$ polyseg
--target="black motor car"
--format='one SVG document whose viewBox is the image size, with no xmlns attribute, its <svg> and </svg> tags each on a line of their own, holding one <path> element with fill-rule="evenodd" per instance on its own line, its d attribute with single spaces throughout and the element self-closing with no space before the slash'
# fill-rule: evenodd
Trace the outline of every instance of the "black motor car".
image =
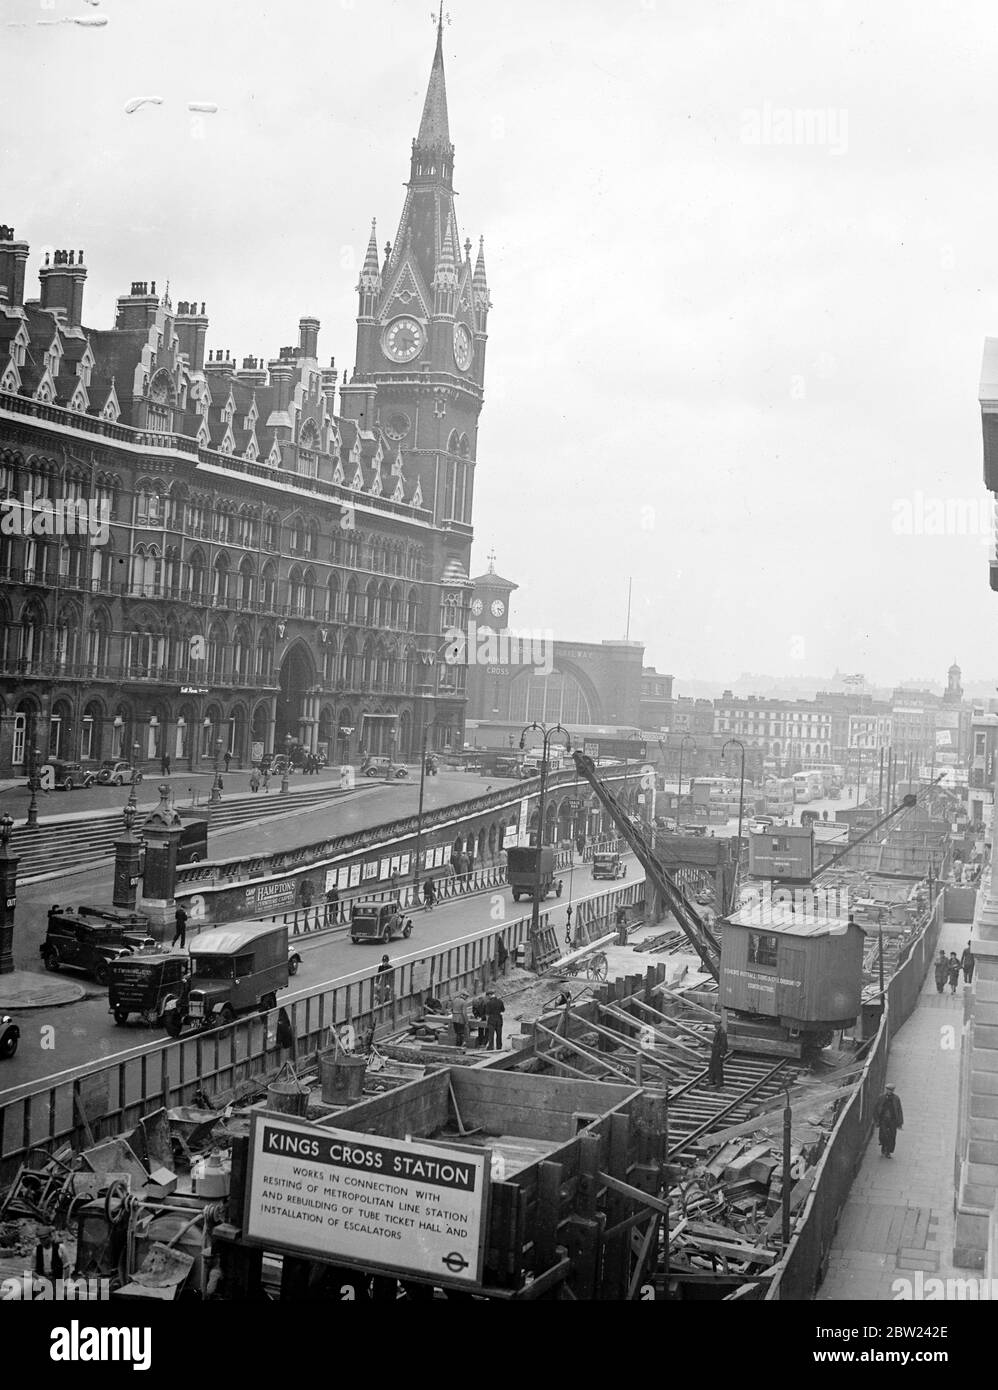
<svg viewBox="0 0 998 1390">
<path fill-rule="evenodd" d="M 85 770 L 79 762 L 56 758 L 50 758 L 45 765 L 51 767 L 53 774 L 55 787 L 60 790 L 71 791 L 77 788 L 86 788 L 92 786 L 96 779 L 94 772 Z"/>
<path fill-rule="evenodd" d="M 112 907 L 82 907 L 78 910 L 53 906 L 48 913 L 46 937 L 39 949 L 46 969 L 53 971 L 68 967 L 88 973 L 100 984 L 106 984 L 110 977 L 109 963 L 136 952 L 156 950 L 156 942 L 149 932 L 149 921 L 143 914 L 125 911 Z"/>
<path fill-rule="evenodd" d="M 19 1027 L 9 1015 L 0 1015 L 0 1059 L 9 1059 L 13 1057 L 17 1049 L 20 1032 Z"/>
</svg>

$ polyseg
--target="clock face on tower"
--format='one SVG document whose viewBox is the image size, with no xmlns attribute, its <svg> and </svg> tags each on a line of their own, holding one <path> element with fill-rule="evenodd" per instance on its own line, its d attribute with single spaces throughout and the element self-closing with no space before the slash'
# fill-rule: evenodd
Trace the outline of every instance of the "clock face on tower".
<svg viewBox="0 0 998 1390">
<path fill-rule="evenodd" d="M 502 617 L 505 612 L 505 605 L 501 600 L 497 599 L 490 604 L 490 611 L 494 617 L 498 618 Z"/>
<path fill-rule="evenodd" d="M 404 412 L 398 411 L 391 414 L 384 429 L 389 438 L 399 441 L 407 435 L 411 427 L 410 418 Z"/>
<path fill-rule="evenodd" d="M 478 616 L 483 612 L 484 606 L 483 602 L 480 598 L 475 598 L 470 605 L 472 614 Z"/>
<path fill-rule="evenodd" d="M 473 346 L 471 336 L 466 326 L 462 322 L 454 325 L 453 336 L 454 355 L 456 364 L 461 371 L 465 371 L 470 367 L 473 356 Z"/>
<path fill-rule="evenodd" d="M 385 355 L 395 362 L 405 363 L 411 361 L 420 353 L 424 344 L 424 335 L 422 327 L 415 319 L 408 317 L 401 317 L 392 321 L 388 326 L 383 336 L 382 344 Z"/>
</svg>

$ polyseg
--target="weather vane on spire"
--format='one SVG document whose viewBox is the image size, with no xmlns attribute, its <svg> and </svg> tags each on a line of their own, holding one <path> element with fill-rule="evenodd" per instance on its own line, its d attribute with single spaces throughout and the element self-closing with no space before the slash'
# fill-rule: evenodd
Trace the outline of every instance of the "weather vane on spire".
<svg viewBox="0 0 998 1390">
<path fill-rule="evenodd" d="M 449 26 L 451 23 L 451 18 L 449 12 L 445 15 L 443 7 L 443 0 L 440 2 L 439 15 L 431 12 L 430 16 L 431 20 L 438 28 L 438 33 L 442 34 L 443 26 L 445 22 Z"/>
<path fill-rule="evenodd" d="M 496 554 L 493 546 L 488 555 L 489 567 L 488 572 L 491 574 L 495 574 L 495 566 Z"/>
</svg>

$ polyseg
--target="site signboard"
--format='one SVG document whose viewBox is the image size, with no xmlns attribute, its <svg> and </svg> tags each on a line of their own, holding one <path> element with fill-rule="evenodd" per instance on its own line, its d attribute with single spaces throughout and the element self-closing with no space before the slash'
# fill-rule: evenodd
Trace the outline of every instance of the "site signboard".
<svg viewBox="0 0 998 1390">
<path fill-rule="evenodd" d="M 602 738 L 583 741 L 583 753 L 594 761 L 609 760 L 624 762 L 629 761 L 645 761 L 647 754 L 646 742 L 639 740 L 607 739 Z"/>
<path fill-rule="evenodd" d="M 252 1121 L 243 1226 L 244 1238 L 273 1251 L 285 1251 L 308 1258 L 431 1278 L 442 1284 L 480 1285 L 485 1246 L 490 1154 L 338 1130 L 268 1115 L 255 1115 Z"/>
</svg>

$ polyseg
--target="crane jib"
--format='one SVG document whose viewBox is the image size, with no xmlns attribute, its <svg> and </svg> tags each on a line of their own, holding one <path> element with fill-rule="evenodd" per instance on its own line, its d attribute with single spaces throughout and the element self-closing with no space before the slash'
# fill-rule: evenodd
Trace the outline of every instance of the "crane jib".
<svg viewBox="0 0 998 1390">
<path fill-rule="evenodd" d="M 645 836 L 644 830 L 634 825 L 621 804 L 598 777 L 593 760 L 577 750 L 573 755 L 578 774 L 588 782 L 619 833 L 633 851 L 644 870 L 649 881 L 669 909 L 700 958 L 705 968 L 715 980 L 719 978 L 720 947 L 717 940 L 703 921 L 681 887 L 662 866 Z"/>
</svg>

